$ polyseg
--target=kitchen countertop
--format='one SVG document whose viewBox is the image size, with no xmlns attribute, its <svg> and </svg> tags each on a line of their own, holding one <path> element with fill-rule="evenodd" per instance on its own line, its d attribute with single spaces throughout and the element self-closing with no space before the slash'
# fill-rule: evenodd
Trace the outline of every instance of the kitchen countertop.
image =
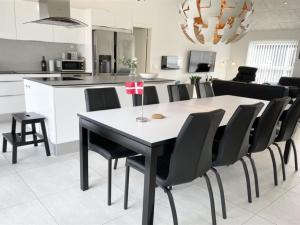
<svg viewBox="0 0 300 225">
<path fill-rule="evenodd" d="M 88 77 L 77 77 L 74 79 L 79 79 L 77 80 L 70 80 L 67 78 L 24 78 L 27 80 L 33 81 L 39 83 L 55 87 L 77 86 L 82 86 L 101 85 L 107 85 L 111 84 L 118 85 L 124 85 L 125 82 L 130 81 L 140 81 L 142 80 L 146 83 L 160 83 L 173 82 L 174 80 L 158 78 L 152 79 L 131 78 L 127 76 L 98 76 L 94 77 L 90 76 L 86 76 Z"/>
<path fill-rule="evenodd" d="M 90 74 L 92 73 L 84 72 L 74 72 L 70 73 L 57 71 L 52 72 L 48 71 L 0 71 L 0 75 L 4 75 L 5 73 L 5 75 L 14 74 Z"/>
</svg>

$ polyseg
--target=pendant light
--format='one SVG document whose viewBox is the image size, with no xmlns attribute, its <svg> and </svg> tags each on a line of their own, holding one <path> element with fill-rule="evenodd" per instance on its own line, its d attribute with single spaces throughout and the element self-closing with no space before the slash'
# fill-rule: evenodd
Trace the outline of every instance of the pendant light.
<svg viewBox="0 0 300 225">
<path fill-rule="evenodd" d="M 210 42 L 217 44 L 221 42 L 228 44 L 228 43 L 240 40 L 249 31 L 250 27 L 251 18 L 253 14 L 253 0 L 185 0 L 180 6 L 180 12 L 184 17 L 185 23 L 180 26 L 185 35 L 191 42 L 196 43 L 197 41 L 203 44 Z"/>
</svg>

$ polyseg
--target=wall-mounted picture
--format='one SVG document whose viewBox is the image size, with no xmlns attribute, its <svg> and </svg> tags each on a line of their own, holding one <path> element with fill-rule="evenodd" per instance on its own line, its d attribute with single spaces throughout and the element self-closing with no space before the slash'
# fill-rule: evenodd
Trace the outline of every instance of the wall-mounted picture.
<svg viewBox="0 0 300 225">
<path fill-rule="evenodd" d="M 215 67 L 216 56 L 216 52 L 202 51 L 190 51 L 188 63 L 188 72 L 191 73 L 200 73 L 213 72 Z"/>
</svg>

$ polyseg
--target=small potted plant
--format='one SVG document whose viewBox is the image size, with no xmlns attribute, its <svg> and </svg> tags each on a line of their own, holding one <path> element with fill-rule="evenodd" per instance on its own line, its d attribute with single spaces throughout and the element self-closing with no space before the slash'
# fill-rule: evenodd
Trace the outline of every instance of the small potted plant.
<svg viewBox="0 0 300 225">
<path fill-rule="evenodd" d="M 197 75 L 192 75 L 191 77 L 190 75 L 190 80 L 192 85 L 194 85 L 201 80 L 201 77 Z"/>
<path fill-rule="evenodd" d="M 130 71 L 129 77 L 130 76 L 137 76 L 136 71 L 137 66 L 138 62 L 137 58 L 133 57 L 135 58 L 129 59 L 125 57 L 123 57 L 119 59 L 118 62 L 118 63 L 129 67 Z"/>
</svg>

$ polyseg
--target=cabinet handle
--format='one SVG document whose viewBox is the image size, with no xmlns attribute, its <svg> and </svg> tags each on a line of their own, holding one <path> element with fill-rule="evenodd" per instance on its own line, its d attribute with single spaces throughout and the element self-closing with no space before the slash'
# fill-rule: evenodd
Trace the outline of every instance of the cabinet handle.
<svg viewBox="0 0 300 225">
<path fill-rule="evenodd" d="M 26 88 L 30 89 L 32 87 L 29 85 L 25 85 Z"/>
<path fill-rule="evenodd" d="M 24 96 L 24 94 L 18 94 L 16 95 L 0 95 L 0 98 L 3 97 L 1 98 L 6 97 L 11 97 Z"/>
<path fill-rule="evenodd" d="M 22 80 L 16 80 L 12 81 L 0 81 L 0 83 L 19 83 L 24 81 Z"/>
</svg>

